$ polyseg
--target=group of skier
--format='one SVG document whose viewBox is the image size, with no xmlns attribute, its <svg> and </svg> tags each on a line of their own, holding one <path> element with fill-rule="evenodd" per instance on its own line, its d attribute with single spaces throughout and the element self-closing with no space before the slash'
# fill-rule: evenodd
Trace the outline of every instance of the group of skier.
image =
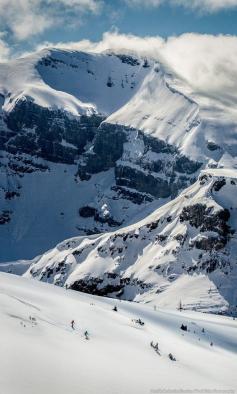
<svg viewBox="0 0 237 394">
<path fill-rule="evenodd" d="M 89 332 L 87 330 L 84 332 L 84 336 L 86 340 L 89 340 Z M 70 324 L 73 331 L 74 329 L 75 331 L 75 322 L 73 319 Z M 113 309 L 113 311 L 117 312 L 118 310 L 116 304 Z M 92 303 L 91 305 L 93 305 Z"/>
<path fill-rule="evenodd" d="M 86 340 L 89 340 L 89 332 L 87 330 L 84 332 L 84 336 Z M 75 322 L 73 319 L 71 322 L 71 327 L 74 331 L 75 329 Z"/>
</svg>

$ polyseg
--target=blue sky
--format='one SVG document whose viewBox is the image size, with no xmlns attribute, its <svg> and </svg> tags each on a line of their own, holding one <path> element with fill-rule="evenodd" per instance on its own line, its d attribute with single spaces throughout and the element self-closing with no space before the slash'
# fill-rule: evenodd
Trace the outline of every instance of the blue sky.
<svg viewBox="0 0 237 394">
<path fill-rule="evenodd" d="M 120 0 L 107 1 L 107 7 L 105 7 L 102 14 L 93 15 L 95 14 L 86 15 L 80 27 L 61 29 L 56 28 L 41 37 L 47 39 L 55 41 L 72 41 L 87 38 L 94 40 L 99 40 L 104 31 L 108 31 L 115 27 L 122 33 L 130 33 L 141 36 L 149 35 L 154 36 L 158 35 L 165 37 L 172 35 L 179 35 L 186 32 L 194 32 L 212 34 L 237 34 L 237 9 L 225 9 L 218 12 L 210 13 L 197 12 L 197 10 L 187 9 L 181 6 L 171 6 L 165 3 L 159 7 L 133 7 L 126 4 L 121 4 Z"/>
<path fill-rule="evenodd" d="M 99 41 L 104 33 L 116 29 L 121 33 L 142 36 L 158 36 L 167 37 L 190 32 L 215 35 L 222 34 L 237 35 L 237 0 L 0 0 L 0 56 L 5 50 L 6 55 L 23 52 L 34 49 L 37 45 L 47 41 L 52 43 L 78 41 L 85 39 Z"/>
</svg>

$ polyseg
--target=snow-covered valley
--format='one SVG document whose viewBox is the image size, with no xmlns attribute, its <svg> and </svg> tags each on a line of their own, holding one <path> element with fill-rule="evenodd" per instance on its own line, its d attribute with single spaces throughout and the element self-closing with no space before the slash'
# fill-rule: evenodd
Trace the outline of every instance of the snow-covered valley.
<svg viewBox="0 0 237 394">
<path fill-rule="evenodd" d="M 78 393 L 96 394 L 101 393 L 107 394 L 148 393 L 164 389 L 203 390 L 223 390 L 232 394 L 237 388 L 236 366 L 237 360 L 237 322 L 233 318 L 183 311 L 171 311 L 144 305 L 93 296 L 64 289 L 12 275 L 0 273 L 0 287 L 1 353 L 0 358 L 1 372 L 0 385 L 2 393 L 11 394 L 36 394 L 49 393 L 53 394 Z M 187 332 L 180 328 L 182 324 L 187 327 Z M 158 351 L 151 345 L 152 341 L 154 346 L 158 343 Z M 71 326 L 71 320 L 75 321 L 74 330 Z M 85 337 L 84 332 L 88 331 L 88 341 Z M 170 359 L 170 353 L 177 361 Z M 117 311 L 113 310 L 117 305 Z"/>
</svg>

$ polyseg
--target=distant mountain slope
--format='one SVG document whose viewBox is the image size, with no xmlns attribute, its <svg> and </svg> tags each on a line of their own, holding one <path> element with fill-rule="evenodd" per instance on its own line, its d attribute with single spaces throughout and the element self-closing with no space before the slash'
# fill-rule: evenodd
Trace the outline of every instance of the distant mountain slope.
<svg viewBox="0 0 237 394">
<path fill-rule="evenodd" d="M 216 387 L 220 390 L 233 390 L 237 389 L 236 367 L 237 353 L 236 321 L 226 317 L 205 315 L 193 312 L 189 312 L 154 310 L 148 306 L 125 302 L 116 302 L 111 299 L 101 298 L 69 291 L 11 275 L 0 273 L 0 306 L 1 334 L 0 338 L 1 388 L 4 393 L 19 394 L 41 394 L 48 391 L 52 394 L 79 393 L 96 394 L 100 393 L 109 394 L 116 392 L 122 393 L 143 394 L 161 387 L 176 389 L 181 386 L 188 390 L 211 390 Z M 150 345 L 158 343 L 160 354 Z M 187 326 L 188 332 L 180 329 L 182 324 Z M 89 340 L 85 339 L 84 331 L 88 331 Z M 71 327 L 71 320 L 75 320 L 74 331 Z M 170 360 L 169 354 L 177 360 Z M 112 310 L 117 304 L 117 312 Z"/>
<path fill-rule="evenodd" d="M 43 281 L 98 295 L 107 295 L 112 297 L 143 302 L 150 302 L 163 307 L 176 308 L 181 299 L 184 308 L 219 313 L 236 313 L 237 298 L 236 285 L 237 276 L 236 253 L 237 249 L 236 236 L 237 225 L 236 204 L 237 177 L 235 170 L 216 170 L 202 171 L 198 181 L 183 192 L 175 199 L 160 208 L 143 220 L 129 227 L 110 233 L 96 236 L 75 238 L 65 241 L 40 257 L 34 262 L 25 275 Z"/>
</svg>

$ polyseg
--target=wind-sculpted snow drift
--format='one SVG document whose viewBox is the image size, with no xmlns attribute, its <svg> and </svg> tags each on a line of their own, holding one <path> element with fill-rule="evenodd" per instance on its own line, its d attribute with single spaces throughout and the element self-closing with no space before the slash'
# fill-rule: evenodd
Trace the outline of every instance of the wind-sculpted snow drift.
<svg viewBox="0 0 237 394">
<path fill-rule="evenodd" d="M 237 141 L 237 120 L 220 110 L 214 101 L 206 100 L 184 83 L 179 76 L 157 61 L 126 53 L 109 53 L 97 54 L 51 49 L 0 65 L 0 150 L 0 227 L 1 261 L 8 261 L 33 258 L 60 243 L 57 247 L 34 259 L 26 275 L 45 281 L 85 292 L 176 307 L 181 297 L 185 308 L 194 308 L 204 311 L 236 313 L 236 266 L 235 257 L 236 205 L 235 201 Z M 2 265 L 2 269 L 22 273 L 31 263 L 24 260 L 16 265 L 12 263 Z"/>
</svg>

